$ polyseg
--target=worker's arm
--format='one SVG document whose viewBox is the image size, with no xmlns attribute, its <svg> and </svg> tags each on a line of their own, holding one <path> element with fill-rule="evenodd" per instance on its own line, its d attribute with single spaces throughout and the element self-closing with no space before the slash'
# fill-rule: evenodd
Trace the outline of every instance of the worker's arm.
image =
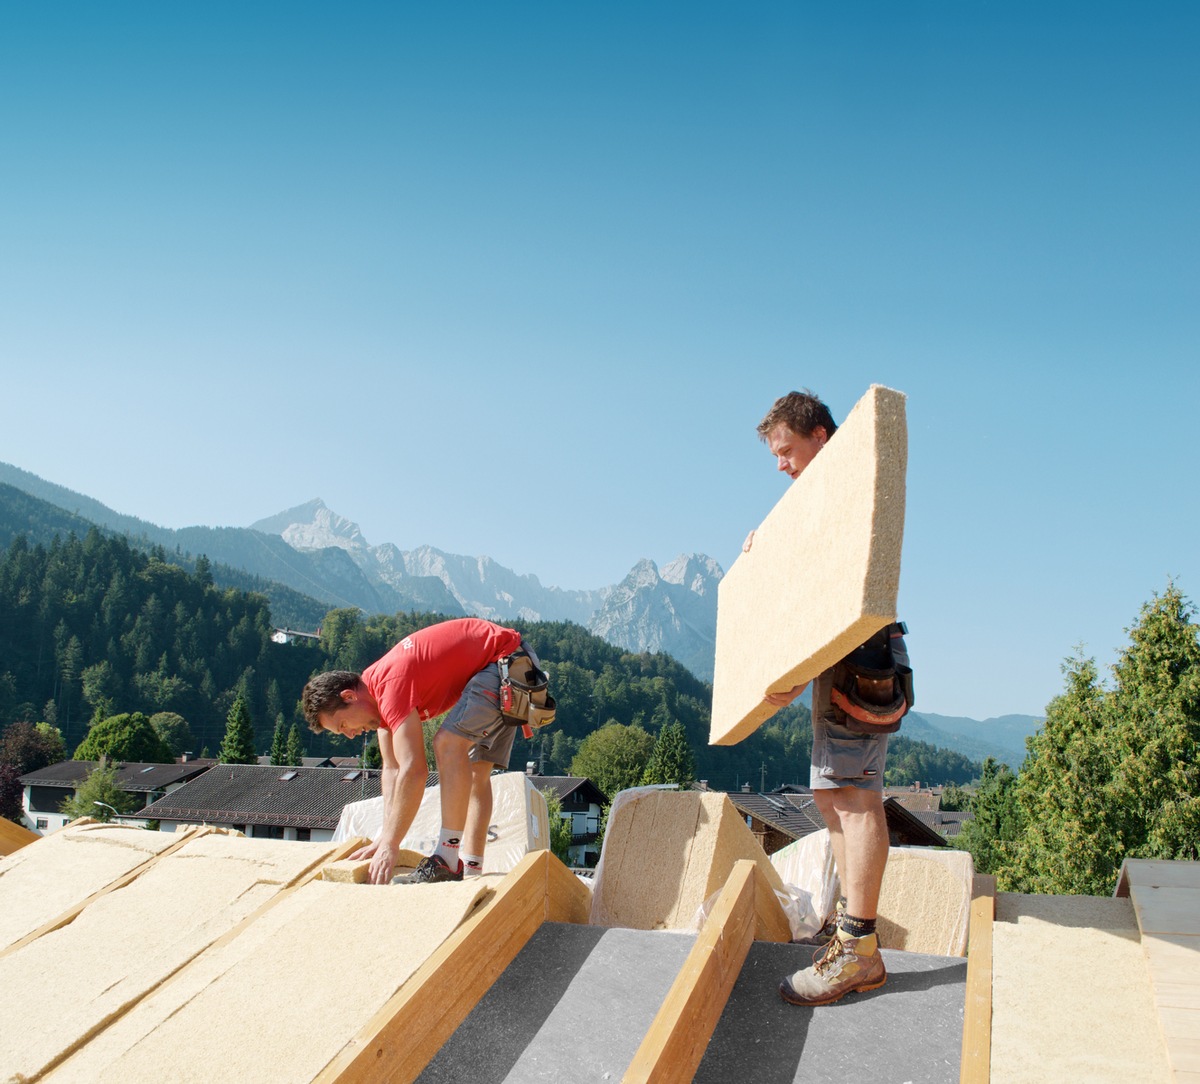
<svg viewBox="0 0 1200 1084">
<path fill-rule="evenodd" d="M 355 853 L 353 858 L 371 858 L 369 878 L 372 884 L 387 884 L 391 880 L 400 843 L 414 820 L 424 793 L 427 771 L 421 722 L 414 710 L 394 732 L 381 727 L 377 733 L 383 766 L 382 785 L 384 816 L 381 831 L 372 844 Z"/>
<path fill-rule="evenodd" d="M 776 707 L 782 708 L 791 704 L 807 688 L 808 682 L 797 686 L 786 692 L 771 693 L 769 692 L 764 695 L 764 700 Z"/>
</svg>

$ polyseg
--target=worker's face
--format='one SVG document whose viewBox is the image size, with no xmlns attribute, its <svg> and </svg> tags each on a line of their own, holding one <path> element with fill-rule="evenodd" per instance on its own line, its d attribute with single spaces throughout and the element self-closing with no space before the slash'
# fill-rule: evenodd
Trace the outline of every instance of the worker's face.
<svg viewBox="0 0 1200 1084">
<path fill-rule="evenodd" d="M 379 721 L 375 705 L 358 690 L 345 690 L 340 694 L 344 706 L 336 711 L 319 714 L 319 720 L 323 728 L 337 734 L 350 738 L 355 738 L 364 732 L 378 729 Z"/>
<path fill-rule="evenodd" d="M 779 423 L 768 433 L 767 446 L 777 461 L 777 469 L 787 474 L 794 480 L 801 474 L 828 440 L 824 426 L 816 426 L 808 437 L 797 435 L 784 423 Z"/>
</svg>

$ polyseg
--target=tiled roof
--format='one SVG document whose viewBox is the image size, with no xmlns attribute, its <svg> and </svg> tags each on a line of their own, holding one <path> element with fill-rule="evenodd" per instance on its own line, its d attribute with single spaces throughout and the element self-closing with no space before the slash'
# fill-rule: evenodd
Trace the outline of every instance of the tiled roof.
<svg viewBox="0 0 1200 1084">
<path fill-rule="evenodd" d="M 915 791 L 910 788 L 888 788 L 884 790 L 884 798 L 892 798 L 913 814 L 924 812 L 936 811 L 940 804 L 940 793 L 934 793 L 928 790 Z"/>
<path fill-rule="evenodd" d="M 936 811 L 924 813 L 920 812 L 914 814 L 931 828 L 948 838 L 953 838 L 959 834 L 964 824 L 973 818 L 974 814 L 969 811 Z"/>
<path fill-rule="evenodd" d="M 200 775 L 215 763 L 211 760 L 194 759 L 184 763 L 154 764 L 143 762 L 116 762 L 116 783 L 119 789 L 135 793 L 150 793 Z M 79 761 L 69 760 L 20 776 L 22 785 L 77 788 L 97 766 L 98 761 Z"/>
<path fill-rule="evenodd" d="M 554 792 L 560 803 L 573 796 L 585 801 L 592 801 L 599 805 L 608 805 L 608 799 L 587 777 L 561 776 L 557 777 L 536 775 L 530 777 L 532 783 L 538 790 Z"/>
<path fill-rule="evenodd" d="M 815 806 L 811 794 L 775 793 L 769 794 L 737 792 L 728 794 L 729 799 L 738 810 L 774 827 L 791 838 L 798 839 L 824 828 L 825 824 Z"/>
<path fill-rule="evenodd" d="M 139 817 L 174 822 L 258 825 L 334 830 L 346 803 L 380 796 L 380 771 L 351 768 L 285 768 L 276 766 L 220 764 L 140 811 Z"/>
</svg>

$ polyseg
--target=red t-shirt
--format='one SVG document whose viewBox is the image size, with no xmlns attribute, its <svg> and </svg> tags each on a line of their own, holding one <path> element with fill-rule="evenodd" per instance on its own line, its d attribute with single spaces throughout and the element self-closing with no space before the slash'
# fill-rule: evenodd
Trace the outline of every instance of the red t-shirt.
<svg viewBox="0 0 1200 1084">
<path fill-rule="evenodd" d="M 518 649 L 521 639 L 520 632 L 478 618 L 453 619 L 421 629 L 404 639 L 362 673 L 362 681 L 380 709 L 381 726 L 393 732 L 416 708 L 422 721 L 448 710 L 457 702 L 470 678 L 486 666 Z"/>
</svg>

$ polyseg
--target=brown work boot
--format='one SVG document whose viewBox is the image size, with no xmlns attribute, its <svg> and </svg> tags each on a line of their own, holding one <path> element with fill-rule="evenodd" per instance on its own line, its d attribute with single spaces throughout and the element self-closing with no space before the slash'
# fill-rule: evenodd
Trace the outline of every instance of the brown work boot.
<svg viewBox="0 0 1200 1084">
<path fill-rule="evenodd" d="M 841 896 L 837 901 L 834 909 L 827 917 L 822 927 L 816 933 L 806 937 L 796 939 L 793 943 L 817 946 L 825 946 L 833 939 L 839 926 L 840 920 L 845 911 L 845 897 Z"/>
<path fill-rule="evenodd" d="M 886 981 L 886 971 L 874 932 L 856 939 L 846 937 L 843 931 L 839 931 L 822 952 L 814 955 L 814 965 L 796 972 L 783 980 L 780 986 L 780 995 L 784 1000 L 796 1005 L 813 1006 L 834 1003 L 851 991 L 868 991 L 882 986 Z"/>
</svg>

